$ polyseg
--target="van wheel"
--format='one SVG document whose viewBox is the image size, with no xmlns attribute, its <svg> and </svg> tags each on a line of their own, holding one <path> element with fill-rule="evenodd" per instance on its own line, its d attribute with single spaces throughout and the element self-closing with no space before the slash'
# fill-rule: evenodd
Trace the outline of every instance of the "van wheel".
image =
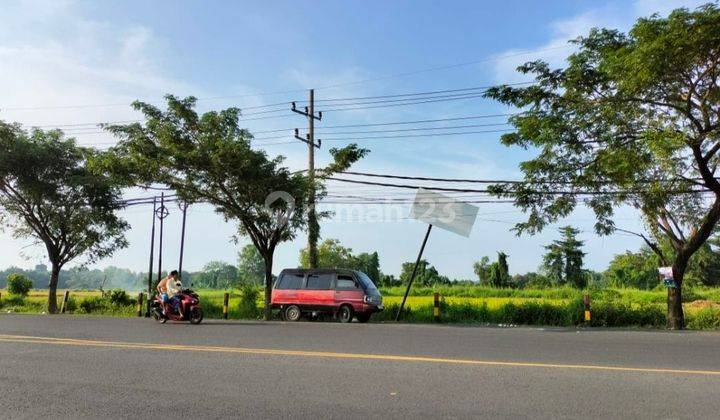
<svg viewBox="0 0 720 420">
<path fill-rule="evenodd" d="M 285 322 L 286 321 L 291 322 L 295 322 L 299 320 L 301 317 L 301 312 L 300 308 L 296 305 L 290 305 L 285 308 L 284 315 Z"/>
<path fill-rule="evenodd" d="M 358 314 L 356 317 L 359 323 L 366 323 L 370 320 L 371 314 Z"/>
<path fill-rule="evenodd" d="M 352 321 L 353 317 L 353 308 L 349 305 L 342 305 L 339 309 L 337 315 L 339 322 L 344 323 L 348 323 Z"/>
</svg>

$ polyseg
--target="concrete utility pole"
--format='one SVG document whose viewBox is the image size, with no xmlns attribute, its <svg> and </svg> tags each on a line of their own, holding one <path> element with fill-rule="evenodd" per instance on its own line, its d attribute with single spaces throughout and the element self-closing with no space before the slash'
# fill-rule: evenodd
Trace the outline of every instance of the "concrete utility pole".
<svg viewBox="0 0 720 420">
<path fill-rule="evenodd" d="M 319 225 L 315 208 L 316 191 L 315 184 L 314 149 L 321 147 L 321 140 L 318 140 L 315 144 L 314 127 L 315 120 L 321 121 L 322 117 L 322 111 L 315 115 L 314 104 L 314 89 L 310 89 L 309 94 L 309 105 L 305 107 L 303 111 L 296 109 L 296 102 L 292 102 L 292 111 L 308 118 L 308 132 L 305 138 L 301 137 L 298 129 L 295 129 L 295 138 L 308 144 L 308 175 L 311 190 L 308 202 L 309 206 L 308 213 L 308 251 L 310 268 L 317 268 L 318 264 L 318 257 L 317 244 L 319 237 Z"/>
<path fill-rule="evenodd" d="M 189 204 L 185 202 L 180 202 L 179 206 L 182 212 L 182 228 L 181 233 L 180 252 L 178 269 L 180 278 L 182 278 L 183 259 L 184 251 L 185 234 L 187 209 Z"/>
<path fill-rule="evenodd" d="M 163 245 L 163 241 L 164 219 L 169 215 L 169 211 L 165 205 L 164 191 L 163 193 L 162 191 L 160 201 L 160 207 L 156 211 L 156 215 L 160 222 L 159 242 L 158 263 L 158 274 L 157 281 L 159 282 L 162 278 L 162 267 Z"/>
<path fill-rule="evenodd" d="M 148 293 L 147 308 L 145 316 L 150 317 L 151 298 L 153 295 L 152 279 L 153 265 L 154 248 L 155 232 L 155 226 L 157 206 L 157 197 L 153 197 L 152 229 L 151 230 L 150 255 L 149 261 L 148 280 Z"/>
</svg>

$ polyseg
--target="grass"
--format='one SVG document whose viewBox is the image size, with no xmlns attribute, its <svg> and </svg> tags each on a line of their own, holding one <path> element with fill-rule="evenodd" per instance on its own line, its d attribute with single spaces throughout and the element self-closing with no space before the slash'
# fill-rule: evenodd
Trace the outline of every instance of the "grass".
<svg viewBox="0 0 720 420">
<path fill-rule="evenodd" d="M 583 291 L 566 287 L 547 289 L 507 289 L 465 285 L 413 288 L 406 304 L 404 319 L 408 322 L 433 322 L 433 292 L 441 293 L 442 322 L 450 323 L 481 324 L 512 324 L 562 326 L 584 325 L 582 302 Z M 608 288 L 587 290 L 591 296 L 592 318 L 589 326 L 614 327 L 626 327 L 630 326 L 660 328 L 665 327 L 666 289 L 647 290 Z M 686 324 L 690 329 L 720 329 L 720 288 L 699 288 L 684 289 Z M 131 292 L 122 304 L 112 302 L 96 290 L 71 290 L 67 312 L 73 314 L 90 314 L 131 317 L 136 315 L 136 293 Z M 238 289 L 229 290 L 229 319 L 259 319 L 264 305 L 264 292 L 257 287 L 257 293 L 246 289 L 249 299 L 243 299 L 243 292 Z M 34 290 L 25 298 L 9 295 L 1 289 L 0 310 L 22 313 L 40 313 L 46 310 L 47 291 Z M 199 289 L 198 293 L 207 318 L 221 318 L 225 290 Z M 404 292 L 402 287 L 382 288 L 386 310 L 372 317 L 377 321 L 390 321 L 398 309 Z M 58 290 L 58 304 L 62 302 L 64 290 Z"/>
</svg>

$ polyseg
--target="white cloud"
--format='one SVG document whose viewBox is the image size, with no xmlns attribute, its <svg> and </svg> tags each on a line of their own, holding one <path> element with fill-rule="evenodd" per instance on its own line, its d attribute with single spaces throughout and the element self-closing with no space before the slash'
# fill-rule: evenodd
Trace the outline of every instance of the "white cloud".
<svg viewBox="0 0 720 420">
<path fill-rule="evenodd" d="M 549 25 L 551 36 L 547 42 L 534 48 L 527 50 L 514 49 L 505 51 L 497 55 L 494 64 L 494 73 L 495 81 L 499 83 L 514 83 L 528 81 L 529 77 L 516 72 L 518 66 L 529 61 L 541 59 L 549 63 L 551 67 L 562 67 L 565 63 L 565 58 L 574 50 L 574 46 L 567 42 L 580 36 L 585 35 L 593 28 L 615 28 L 626 32 L 638 18 L 652 15 L 654 12 L 664 16 L 676 8 L 683 7 L 692 9 L 708 1 L 702 0 L 636 0 L 629 12 L 627 8 L 608 5 L 585 12 L 568 19 L 564 19 L 553 22 Z"/>
<path fill-rule="evenodd" d="M 160 61 L 163 42 L 148 28 L 139 25 L 121 26 L 86 16 L 79 4 L 70 1 L 60 2 L 23 1 L 10 3 L 0 10 L 0 19 L 4 24 L 0 28 L 0 90 L 3 94 L 0 106 L 0 118 L 28 124 L 66 124 L 135 118 L 135 114 L 128 106 L 137 98 L 160 100 L 165 93 L 197 94 L 197 88 L 172 77 Z M 12 108 L 49 107 L 93 104 L 121 104 L 114 106 L 21 110 Z M 92 141 L 97 135 L 78 136 L 81 140 Z"/>
</svg>

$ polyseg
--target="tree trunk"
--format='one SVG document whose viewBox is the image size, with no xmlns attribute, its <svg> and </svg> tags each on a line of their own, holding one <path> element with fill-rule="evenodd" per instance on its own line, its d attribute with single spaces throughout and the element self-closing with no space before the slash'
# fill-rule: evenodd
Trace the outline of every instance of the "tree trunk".
<svg viewBox="0 0 720 420">
<path fill-rule="evenodd" d="M 265 263 L 265 294 L 264 317 L 265 321 L 270 320 L 272 311 L 271 304 L 272 280 L 272 273 L 273 255 L 272 254 L 268 255 L 263 255 Z"/>
<path fill-rule="evenodd" d="M 675 261 L 677 262 L 673 267 L 673 276 L 677 286 L 676 288 L 668 288 L 667 306 L 668 310 L 667 315 L 667 329 L 680 330 L 684 329 L 684 313 L 682 305 L 682 286 L 686 264 Z"/>
<path fill-rule="evenodd" d="M 312 196 L 310 205 L 309 203 L 308 220 L 308 246 L 309 268 L 318 268 L 318 249 L 317 249 L 319 237 L 319 229 L 320 229 L 315 208 L 314 198 Z M 311 194 L 315 195 L 314 189 Z"/>
<path fill-rule="evenodd" d="M 53 314 L 57 313 L 57 287 L 61 268 L 57 263 L 52 263 L 51 275 L 50 280 L 48 287 L 48 313 Z"/>
</svg>

